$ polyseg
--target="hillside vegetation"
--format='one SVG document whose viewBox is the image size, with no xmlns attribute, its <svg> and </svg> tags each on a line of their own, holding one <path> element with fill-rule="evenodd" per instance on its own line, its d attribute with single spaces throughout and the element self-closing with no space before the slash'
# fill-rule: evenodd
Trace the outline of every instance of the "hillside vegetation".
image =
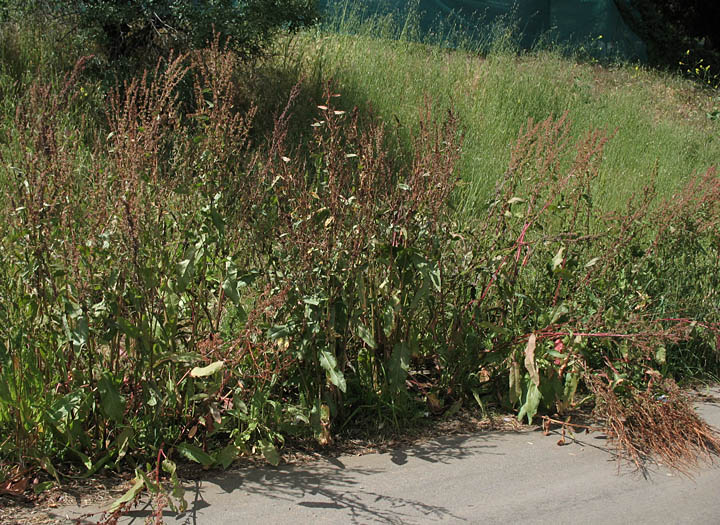
<svg viewBox="0 0 720 525">
<path fill-rule="evenodd" d="M 353 33 L 313 29 L 280 39 L 266 58 L 245 62 L 218 37 L 202 49 L 166 54 L 147 70 L 112 70 L 90 41 L 69 37 L 62 28 L 4 24 L 0 41 L 0 440 L 0 488 L 20 494 L 37 475 L 37 493 L 70 476 L 92 476 L 107 470 L 136 469 L 136 485 L 114 509 L 119 512 L 143 489 L 163 494 L 162 478 L 177 482 L 174 459 L 227 468 L 239 455 L 258 453 L 277 465 L 285 440 L 312 440 L 321 445 L 366 428 L 401 428 L 462 409 L 515 411 L 520 419 L 537 423 L 543 415 L 565 419 L 583 406 L 638 467 L 650 453 L 683 470 L 720 449 L 720 439 L 697 417 L 674 381 L 717 377 L 720 351 L 720 142 L 716 92 L 702 90 L 687 81 L 631 65 L 601 65 L 545 51 L 517 55 L 502 37 L 482 53 L 410 42 L 391 26 L 368 26 Z M 175 491 L 162 501 L 181 506 L 181 494 Z"/>
</svg>

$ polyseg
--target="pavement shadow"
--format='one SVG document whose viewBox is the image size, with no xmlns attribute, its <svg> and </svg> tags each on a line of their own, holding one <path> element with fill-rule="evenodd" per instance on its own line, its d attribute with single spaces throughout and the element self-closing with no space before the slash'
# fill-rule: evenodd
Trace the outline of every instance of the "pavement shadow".
<svg viewBox="0 0 720 525">
<path fill-rule="evenodd" d="M 427 504 L 417 499 L 393 496 L 374 486 L 371 476 L 391 470 L 409 468 L 423 463 L 451 463 L 471 455 L 486 454 L 502 455 L 491 441 L 503 433 L 488 432 L 484 434 L 445 436 L 432 439 L 422 444 L 395 448 L 373 456 L 370 467 L 360 465 L 356 457 L 324 457 L 308 464 L 230 470 L 214 474 L 205 482 L 199 481 L 187 487 L 186 499 L 191 499 L 188 510 L 180 516 L 167 512 L 163 513 L 170 523 L 194 525 L 198 524 L 198 512 L 211 506 L 208 502 L 215 500 L 217 493 L 259 496 L 267 499 L 268 504 L 277 505 L 281 504 L 319 510 L 338 510 L 338 520 L 351 523 L 404 523 L 422 516 L 425 521 L 449 522 L 465 521 L 445 507 Z M 143 523 L 152 513 L 150 506 L 127 513 L 128 523 Z"/>
</svg>

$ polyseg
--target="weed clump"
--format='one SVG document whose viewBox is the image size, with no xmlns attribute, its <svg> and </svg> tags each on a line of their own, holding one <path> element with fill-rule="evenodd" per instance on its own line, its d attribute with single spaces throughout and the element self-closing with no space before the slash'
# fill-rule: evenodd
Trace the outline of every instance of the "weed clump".
<svg viewBox="0 0 720 525">
<path fill-rule="evenodd" d="M 648 459 L 654 459 L 689 476 L 698 465 L 698 461 L 701 457 L 711 461 L 720 453 L 720 438 L 717 431 L 700 418 L 694 411 L 690 402 L 674 382 L 669 379 L 661 379 L 657 385 L 650 383 L 644 392 L 629 384 L 620 389 L 605 377 L 598 376 L 586 381 L 595 398 L 594 414 L 602 421 L 608 436 L 614 444 L 621 456 L 629 460 L 639 469 L 646 473 Z"/>
<path fill-rule="evenodd" d="M 12 438 L 0 443 L 1 461 L 58 477 L 61 473 L 90 475 L 152 458 L 155 470 L 137 468 L 137 482 L 126 503 L 144 488 L 161 493 L 161 472 L 172 478 L 178 456 L 209 467 L 229 465 L 241 454 L 261 454 L 274 465 L 288 436 L 328 443 L 344 428 L 372 424 L 401 427 L 425 412 L 445 413 L 466 403 L 495 404 L 532 422 L 539 413 L 566 414 L 591 395 L 611 437 L 637 465 L 651 453 L 686 471 L 695 455 L 718 453 L 717 435 L 697 418 L 670 380 L 682 351 L 717 366 L 720 184 L 714 167 L 692 178 L 677 198 L 658 201 L 653 180 L 619 212 L 607 213 L 597 188 L 611 131 L 591 130 L 574 140 L 569 115 L 528 122 L 520 132 L 492 198 L 468 221 L 456 214 L 459 161 L 464 138 L 458 115 L 451 110 L 435 118 L 429 104 L 418 118 L 417 132 L 405 144 L 391 127 L 348 106 L 330 84 L 318 103 L 306 144 L 290 144 L 288 131 L 301 87 L 294 88 L 265 140 L 250 144 L 256 108 L 245 108 L 237 99 L 237 56 L 216 41 L 208 49 L 159 61 L 157 68 L 112 90 L 105 100 L 106 124 L 77 129 L 83 60 L 60 88 L 38 82 L 21 99 L 0 143 L 0 410 L 0 428 Z"/>
</svg>

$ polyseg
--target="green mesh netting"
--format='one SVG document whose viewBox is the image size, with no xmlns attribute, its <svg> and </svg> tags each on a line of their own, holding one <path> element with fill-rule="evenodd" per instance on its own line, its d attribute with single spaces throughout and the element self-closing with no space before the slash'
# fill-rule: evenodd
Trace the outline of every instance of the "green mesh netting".
<svg viewBox="0 0 720 525">
<path fill-rule="evenodd" d="M 349 8 L 368 16 L 396 13 L 401 14 L 413 10 L 419 13 L 420 31 L 431 32 L 442 26 L 448 26 L 470 38 L 482 38 L 499 24 L 516 27 L 521 47 L 529 48 L 541 42 L 561 44 L 575 49 L 582 47 L 595 56 L 616 57 L 640 61 L 646 56 L 644 43 L 625 24 L 612 0 L 368 0 L 325 0 L 321 3 L 327 11 L 334 13 Z"/>
</svg>

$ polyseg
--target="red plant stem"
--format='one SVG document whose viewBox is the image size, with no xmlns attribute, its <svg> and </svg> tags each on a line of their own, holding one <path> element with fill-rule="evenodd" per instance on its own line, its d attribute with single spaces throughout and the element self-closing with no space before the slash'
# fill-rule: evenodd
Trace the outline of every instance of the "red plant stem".
<svg viewBox="0 0 720 525">
<path fill-rule="evenodd" d="M 657 320 L 660 321 L 674 322 L 678 323 L 691 324 L 695 323 L 697 325 L 707 329 L 714 332 L 720 331 L 720 324 L 716 323 L 708 324 L 700 322 L 696 320 L 685 318 L 663 318 Z"/>
<path fill-rule="evenodd" d="M 653 332 L 641 332 L 633 334 L 622 334 L 606 332 L 593 333 L 589 332 L 581 332 L 579 333 L 571 333 L 575 336 L 603 338 L 626 338 L 645 337 L 657 334 Z M 559 337 L 569 335 L 567 332 L 535 332 L 538 339 Z"/>
<path fill-rule="evenodd" d="M 530 222 L 526 222 L 517 241 L 517 249 L 515 259 L 516 263 L 519 262 L 522 247 L 525 243 L 524 242 L 524 238 L 528 229 L 531 224 Z"/>
<path fill-rule="evenodd" d="M 640 332 L 633 334 L 627 334 L 607 332 L 578 332 L 571 335 L 584 337 L 607 338 L 627 338 L 646 337 L 658 334 L 655 332 Z M 694 323 L 707 329 L 714 332 L 720 331 L 720 325 L 702 323 L 691 319 L 683 318 L 662 318 L 657 321 L 673 322 L 685 324 L 690 324 Z M 538 339 L 559 337 L 569 335 L 568 332 L 548 331 L 535 332 Z"/>
<path fill-rule="evenodd" d="M 529 220 L 524 225 L 522 231 L 515 244 L 517 246 L 515 258 L 516 264 L 519 260 L 522 247 L 528 244 L 524 242 L 524 240 L 526 233 L 529 228 L 549 207 L 555 199 L 554 197 L 548 199 L 538 213 L 537 213 Z M 504 266 L 508 256 L 505 256 L 499 266 L 486 286 L 479 300 L 476 301 L 478 304 L 484 300 L 495 281 L 496 281 L 500 271 Z M 526 255 L 521 266 L 524 267 L 528 260 L 528 256 Z"/>
<path fill-rule="evenodd" d="M 156 463 L 156 472 L 155 470 L 156 483 L 159 488 L 160 485 L 159 479 L 160 471 L 160 462 L 161 456 L 164 456 L 163 450 L 164 444 L 164 442 L 162 442 L 160 447 L 158 451 Z"/>
<path fill-rule="evenodd" d="M 183 380 L 190 374 L 191 370 L 189 368 L 182 377 L 177 381 L 175 386 L 178 387 Z"/>
<path fill-rule="evenodd" d="M 479 303 L 482 302 L 485 298 L 499 275 L 507 260 L 508 256 L 507 254 L 503 259 L 484 289 L 480 299 L 475 302 Z M 517 241 L 516 242 L 517 248 L 515 260 L 518 262 L 522 246 L 526 244 L 524 241 L 524 237 L 528 228 L 531 224 L 531 222 L 525 223 L 525 225 Z M 523 266 L 526 264 L 526 260 L 523 261 Z"/>
</svg>

